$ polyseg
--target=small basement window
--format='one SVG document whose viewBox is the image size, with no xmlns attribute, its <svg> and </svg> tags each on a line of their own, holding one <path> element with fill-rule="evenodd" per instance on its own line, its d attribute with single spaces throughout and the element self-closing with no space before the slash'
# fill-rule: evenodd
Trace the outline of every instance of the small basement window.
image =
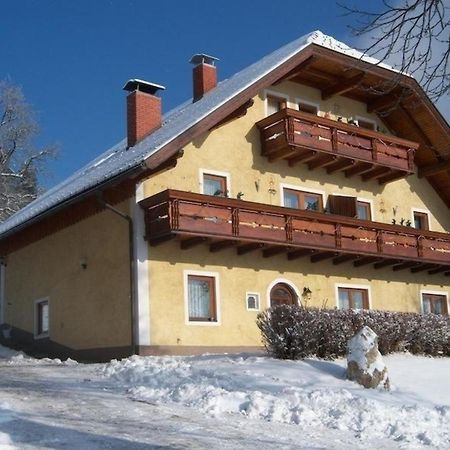
<svg viewBox="0 0 450 450">
<path fill-rule="evenodd" d="M 252 310 L 259 311 L 260 307 L 260 297 L 259 293 L 252 293 L 248 292 L 246 295 L 246 300 L 247 310 Z"/>
<path fill-rule="evenodd" d="M 35 338 L 46 337 L 49 335 L 49 303 L 48 299 L 44 299 L 35 301 Z"/>
</svg>

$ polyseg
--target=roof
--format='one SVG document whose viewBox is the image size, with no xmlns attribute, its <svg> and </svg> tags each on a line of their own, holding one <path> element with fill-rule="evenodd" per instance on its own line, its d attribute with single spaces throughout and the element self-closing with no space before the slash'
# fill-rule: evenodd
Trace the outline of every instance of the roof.
<svg viewBox="0 0 450 450">
<path fill-rule="evenodd" d="M 315 31 L 297 39 L 266 56 L 257 62 L 247 67 L 230 78 L 219 83 L 217 87 L 209 92 L 194 104 L 191 99 L 164 115 L 162 121 L 162 126 L 133 147 L 127 149 L 126 138 L 112 147 L 61 183 L 49 190 L 37 199 L 0 224 L 0 238 L 5 237 L 52 210 L 85 193 L 101 186 L 110 180 L 143 166 L 148 158 L 158 152 L 168 144 L 256 82 L 312 44 L 327 48 L 354 58 L 373 64 L 377 64 L 386 69 L 394 71 L 392 67 L 375 60 L 319 31 Z"/>
</svg>

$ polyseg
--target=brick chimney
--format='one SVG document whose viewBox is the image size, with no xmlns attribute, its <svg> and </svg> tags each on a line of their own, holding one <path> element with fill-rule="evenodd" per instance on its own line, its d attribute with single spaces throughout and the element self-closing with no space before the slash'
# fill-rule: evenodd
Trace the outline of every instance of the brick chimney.
<svg viewBox="0 0 450 450">
<path fill-rule="evenodd" d="M 129 92 L 127 99 L 127 125 L 128 147 L 132 147 L 155 130 L 161 127 L 161 118 L 162 114 L 161 99 L 154 94 L 160 90 L 166 89 L 162 86 L 137 79 L 132 79 L 127 81 L 123 89 Z"/>
<path fill-rule="evenodd" d="M 193 101 L 195 102 L 200 99 L 209 91 L 217 86 L 217 70 L 215 63 L 219 59 L 205 54 L 196 54 L 191 58 L 190 63 L 194 64 L 193 73 Z"/>
</svg>

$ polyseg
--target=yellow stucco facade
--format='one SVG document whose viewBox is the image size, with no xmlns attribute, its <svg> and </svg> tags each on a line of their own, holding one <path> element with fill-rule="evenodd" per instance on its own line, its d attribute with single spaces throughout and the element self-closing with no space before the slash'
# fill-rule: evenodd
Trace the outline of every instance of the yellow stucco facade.
<svg viewBox="0 0 450 450">
<path fill-rule="evenodd" d="M 306 286 L 313 292 L 307 302 L 309 306 L 333 308 L 337 306 L 337 286 L 360 287 L 368 290 L 370 307 L 374 309 L 421 312 L 421 292 L 438 292 L 448 296 L 449 285 L 448 278 L 441 274 L 431 276 L 426 272 L 413 274 L 408 271 L 395 272 L 390 268 L 375 270 L 372 265 L 356 268 L 350 263 L 335 266 L 330 260 L 312 264 L 307 257 L 289 262 L 284 254 L 265 259 L 259 251 L 239 256 L 233 248 L 211 253 L 207 244 L 181 251 L 178 242 L 168 242 L 149 248 L 150 318 L 150 343 L 157 346 L 260 346 L 260 335 L 255 322 L 257 311 L 247 310 L 246 292 L 259 294 L 260 310 L 269 306 L 269 291 L 277 280 L 287 282 L 300 296 Z M 325 204 L 327 195 L 332 194 L 354 196 L 371 204 L 372 220 L 389 223 L 395 218 L 398 223 L 402 218 L 412 220 L 412 210 L 428 211 L 431 231 L 450 231 L 450 217 L 448 209 L 426 180 L 413 176 L 380 186 L 376 181 L 363 182 L 360 177 L 347 178 L 341 173 L 328 174 L 324 169 L 310 171 L 306 165 L 289 166 L 285 161 L 269 162 L 261 153 L 259 133 L 254 124 L 266 115 L 265 94 L 279 94 L 287 99 L 289 107 L 294 108 L 299 99 L 318 105 L 319 115 L 365 118 L 374 121 L 381 130 L 385 126 L 374 114 L 368 114 L 364 104 L 344 97 L 336 97 L 322 103 L 319 90 L 284 81 L 254 98 L 254 103 L 245 116 L 202 136 L 184 148 L 184 154 L 175 168 L 145 181 L 145 197 L 149 196 L 169 188 L 202 193 L 202 173 L 218 174 L 227 177 L 228 196 L 235 198 L 241 191 L 244 200 L 282 206 L 283 186 L 322 194 Z M 219 318 L 217 324 L 190 322 L 187 317 L 186 274 L 191 273 L 217 277 Z"/>
</svg>

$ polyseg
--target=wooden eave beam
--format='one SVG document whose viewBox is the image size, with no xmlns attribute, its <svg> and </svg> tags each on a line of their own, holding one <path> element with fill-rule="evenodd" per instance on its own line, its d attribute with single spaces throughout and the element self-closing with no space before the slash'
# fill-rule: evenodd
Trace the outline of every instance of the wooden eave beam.
<svg viewBox="0 0 450 450">
<path fill-rule="evenodd" d="M 377 257 L 367 256 L 369 257 L 363 257 L 358 259 L 353 262 L 354 267 L 361 267 L 361 266 L 377 262 L 381 258 Z"/>
<path fill-rule="evenodd" d="M 346 177 L 349 178 L 356 175 L 362 175 L 362 174 L 371 170 L 373 166 L 373 164 L 368 162 L 358 162 L 353 165 L 353 167 L 344 171 Z"/>
<path fill-rule="evenodd" d="M 318 152 L 314 150 L 305 150 L 307 151 L 302 151 L 295 156 L 292 156 L 294 157 L 288 159 L 288 164 L 291 168 L 292 167 L 299 163 L 304 163 L 316 157 L 316 156 Z"/>
<path fill-rule="evenodd" d="M 287 159 L 297 154 L 298 150 L 294 147 L 289 147 L 283 146 L 283 147 L 275 151 L 270 153 L 268 156 L 268 161 L 270 162 L 274 162 L 281 159 Z"/>
<path fill-rule="evenodd" d="M 433 268 L 436 265 L 432 264 L 421 264 L 416 267 L 411 268 L 411 273 L 416 273 Z"/>
<path fill-rule="evenodd" d="M 243 255 L 245 254 L 264 247 L 264 244 L 258 243 L 251 243 L 247 244 L 241 245 L 237 247 L 237 254 L 239 255 Z"/>
<path fill-rule="evenodd" d="M 382 166 L 377 166 L 371 170 L 370 171 L 365 173 L 361 176 L 363 181 L 367 181 L 374 178 L 378 178 L 386 174 L 386 173 L 391 171 L 392 170 L 388 167 Z"/>
<path fill-rule="evenodd" d="M 317 252 L 310 257 L 310 261 L 313 263 L 316 263 L 333 257 L 337 255 L 336 254 L 335 252 Z"/>
<path fill-rule="evenodd" d="M 367 110 L 369 113 L 376 112 L 381 112 L 388 111 L 394 108 L 402 102 L 407 100 L 413 95 L 413 91 L 409 88 L 403 87 L 401 92 L 391 92 L 381 95 L 367 103 Z"/>
<path fill-rule="evenodd" d="M 428 274 L 432 275 L 444 272 L 448 270 L 448 266 L 441 266 L 437 267 L 428 271 Z"/>
<path fill-rule="evenodd" d="M 355 164 L 355 160 L 351 159 L 341 159 L 326 167 L 328 168 L 326 168 L 328 174 L 334 173 L 334 172 L 338 171 L 342 171 L 350 168 Z"/>
<path fill-rule="evenodd" d="M 387 259 L 382 261 L 374 263 L 374 269 L 379 269 L 393 265 L 400 263 L 402 261 L 395 259 Z"/>
<path fill-rule="evenodd" d="M 334 265 L 338 265 L 343 263 L 357 259 L 359 257 L 356 255 L 350 254 L 348 255 L 341 255 L 334 258 L 332 262 L 333 262 Z"/>
<path fill-rule="evenodd" d="M 378 182 L 380 185 L 384 184 L 400 179 L 404 178 L 410 174 L 406 172 L 397 170 L 391 170 L 390 173 L 378 178 Z"/>
<path fill-rule="evenodd" d="M 323 168 L 335 162 L 337 156 L 333 155 L 320 155 L 322 156 L 318 156 L 314 159 L 309 162 L 308 161 L 308 166 L 309 170 L 313 170 L 319 168 Z"/>
<path fill-rule="evenodd" d="M 271 247 L 264 249 L 262 253 L 264 258 L 268 258 L 275 255 L 286 252 L 286 248 L 282 246 L 275 246 Z"/>
<path fill-rule="evenodd" d="M 414 262 L 408 261 L 410 262 L 405 262 L 393 266 L 393 271 L 398 271 L 406 269 L 412 268 L 415 266 L 420 265 L 420 263 Z"/>
<path fill-rule="evenodd" d="M 332 85 L 322 90 L 322 100 L 326 100 L 336 95 L 341 95 L 353 89 L 359 85 L 362 81 L 366 73 L 363 72 L 351 77 L 347 79 L 343 79 Z"/>
<path fill-rule="evenodd" d="M 288 260 L 292 260 L 307 256 L 312 254 L 316 252 L 315 251 L 311 249 L 300 249 L 298 250 L 292 251 L 287 253 L 287 256 Z"/>
<path fill-rule="evenodd" d="M 418 172 L 419 179 L 420 178 L 425 177 L 432 176 L 439 173 L 450 170 L 450 160 L 445 160 L 434 164 L 421 167 L 419 167 Z"/>
<path fill-rule="evenodd" d="M 233 240 L 221 240 L 223 241 L 218 241 L 210 244 L 210 252 L 217 252 L 223 249 L 225 249 L 233 246 L 237 243 Z"/>
<path fill-rule="evenodd" d="M 220 121 L 215 125 L 208 130 L 211 131 L 218 128 L 223 125 L 232 121 L 238 118 L 243 117 L 247 114 L 248 109 L 253 106 L 254 102 L 253 98 L 249 100 L 229 115 Z"/>
<path fill-rule="evenodd" d="M 282 78 L 275 83 L 273 84 L 278 84 L 283 81 L 289 80 L 299 75 L 299 73 L 304 71 L 310 67 L 317 59 L 317 57 L 313 55 L 312 55 L 297 66 L 292 70 L 289 72 Z"/>
<path fill-rule="evenodd" d="M 180 242 L 180 248 L 184 250 L 185 250 L 189 249 L 206 241 L 208 239 L 205 237 L 193 237 L 191 238 L 185 239 Z"/>
</svg>

